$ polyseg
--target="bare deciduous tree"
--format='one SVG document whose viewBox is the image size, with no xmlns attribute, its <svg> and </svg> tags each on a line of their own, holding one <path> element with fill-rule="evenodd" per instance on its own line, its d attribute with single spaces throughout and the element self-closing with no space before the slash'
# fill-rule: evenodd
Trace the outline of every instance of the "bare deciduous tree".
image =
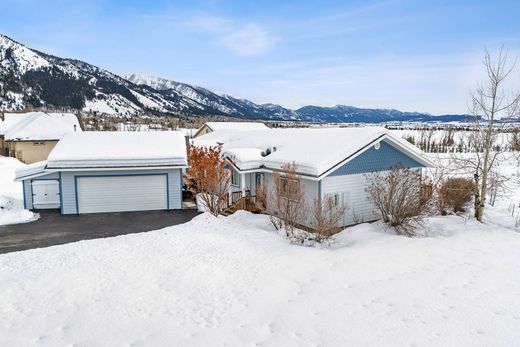
<svg viewBox="0 0 520 347">
<path fill-rule="evenodd" d="M 423 192 L 422 177 L 420 173 L 414 170 L 398 167 L 396 167 L 389 171 L 377 172 L 371 173 L 366 175 L 368 182 L 367 192 L 369 200 L 374 204 L 381 214 L 383 221 L 395 229 L 398 234 L 409 236 L 415 236 L 417 227 L 421 226 L 428 206 L 428 198 L 424 196 Z"/>
<path fill-rule="evenodd" d="M 341 230 L 341 226 L 340 224 L 346 211 L 346 207 L 339 205 L 334 196 L 327 195 L 322 199 L 314 199 L 311 211 L 311 227 L 316 234 L 315 240 L 318 242 L 323 242 Z"/>
<path fill-rule="evenodd" d="M 498 141 L 499 130 L 496 124 L 496 120 L 503 116 L 513 116 L 518 114 L 520 99 L 520 92 L 507 96 L 505 89 L 505 82 L 514 70 L 515 64 L 508 63 L 508 54 L 502 47 L 497 56 L 492 58 L 490 52 L 486 51 L 483 62 L 487 75 L 486 82 L 479 86 L 471 96 L 472 102 L 471 113 L 477 117 L 475 129 L 470 136 L 470 142 L 475 152 L 473 156 L 457 158 L 458 164 L 471 169 L 474 175 L 475 184 L 474 215 L 478 221 L 482 222 L 491 173 L 496 172 L 496 168 L 500 161 L 506 159 L 503 154 L 507 147 Z"/>
<path fill-rule="evenodd" d="M 269 198 L 267 203 L 267 207 L 271 222 L 276 229 L 285 231 L 287 237 L 291 237 L 293 232 L 302 221 L 306 213 L 305 193 L 304 188 L 301 183 L 301 178 L 297 171 L 297 166 L 293 163 L 282 165 L 282 172 L 273 172 L 273 187 L 269 194 Z"/>
</svg>

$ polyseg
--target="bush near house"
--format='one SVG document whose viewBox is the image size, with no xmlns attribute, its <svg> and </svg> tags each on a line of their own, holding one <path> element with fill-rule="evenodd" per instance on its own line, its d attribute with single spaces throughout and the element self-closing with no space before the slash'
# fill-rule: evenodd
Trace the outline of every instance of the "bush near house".
<svg viewBox="0 0 520 347">
<path fill-rule="evenodd" d="M 231 178 L 229 170 L 225 169 L 226 163 L 221 154 L 222 150 L 222 146 L 209 147 L 199 147 L 191 145 L 189 149 L 188 158 L 188 163 L 189 167 L 186 172 L 184 178 L 189 190 L 199 198 L 203 203 L 208 211 L 217 217 L 221 211 L 227 207 L 228 196 L 231 185 Z"/>
<path fill-rule="evenodd" d="M 310 212 L 311 218 L 311 224 L 310 226 L 315 234 L 314 240 L 318 242 L 322 242 L 328 239 L 333 235 L 342 230 L 341 226 L 341 222 L 346 212 L 346 207 L 337 205 L 334 196 L 326 196 L 322 199 L 314 199 L 313 205 Z"/>
<path fill-rule="evenodd" d="M 420 173 L 416 171 L 400 167 L 396 167 L 389 171 L 371 173 L 366 175 L 369 183 L 367 189 L 368 198 L 376 207 L 380 211 L 383 222 L 394 228 L 398 234 L 408 236 L 415 236 L 417 227 L 421 226 L 429 204 L 429 198 L 425 196 L 423 186 L 424 186 L 423 179 Z"/>
<path fill-rule="evenodd" d="M 439 207 L 440 213 L 444 215 L 450 212 L 465 212 L 465 206 L 470 202 L 475 191 L 475 184 L 472 179 L 462 178 L 449 178 L 443 183 L 439 189 Z"/>
<path fill-rule="evenodd" d="M 301 178 L 297 171 L 297 166 L 293 163 L 282 165 L 282 170 L 283 174 L 277 171 L 273 173 L 273 185 L 272 189 L 269 193 L 269 200 L 267 206 L 267 211 L 270 216 L 270 221 L 277 230 L 284 230 L 288 238 L 295 237 L 295 232 L 306 213 L 307 208 L 305 200 L 305 192 L 301 182 Z"/>
</svg>

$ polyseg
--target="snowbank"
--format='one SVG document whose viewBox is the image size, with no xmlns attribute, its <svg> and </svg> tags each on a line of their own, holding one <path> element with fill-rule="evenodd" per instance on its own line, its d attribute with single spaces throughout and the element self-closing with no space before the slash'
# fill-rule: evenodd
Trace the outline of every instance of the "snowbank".
<svg viewBox="0 0 520 347">
<path fill-rule="evenodd" d="M 458 217 L 443 217 L 432 220 L 430 227 L 438 230 L 438 236 L 426 238 L 406 238 L 382 232 L 375 224 L 365 224 L 349 229 L 338 236 L 333 249 L 318 249 L 291 245 L 274 232 L 266 216 L 239 212 L 227 218 L 204 214 L 185 224 L 156 231 L 0 255 L 0 345 L 82 345 L 265 346 L 373 346 L 449 345 L 466 346 L 512 346 L 520 340 L 520 283 L 517 279 L 520 272 L 520 234 L 504 228 L 484 226 Z"/>
<path fill-rule="evenodd" d="M 23 195 L 21 182 L 14 182 L 15 173 L 15 169 L 27 166 L 14 158 L 0 156 L 0 225 L 29 222 L 37 219 L 39 215 L 31 212 L 23 208 Z"/>
<path fill-rule="evenodd" d="M 0 225 L 14 224 L 21 223 L 30 222 L 38 219 L 39 215 L 32 212 L 28 210 L 24 209 L 23 200 L 16 199 L 2 195 L 0 193 Z"/>
</svg>

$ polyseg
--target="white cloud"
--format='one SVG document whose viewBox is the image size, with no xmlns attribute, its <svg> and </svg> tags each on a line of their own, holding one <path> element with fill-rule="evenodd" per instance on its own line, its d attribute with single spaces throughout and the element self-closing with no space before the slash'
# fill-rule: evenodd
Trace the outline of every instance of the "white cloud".
<svg viewBox="0 0 520 347">
<path fill-rule="evenodd" d="M 248 24 L 248 25 L 226 34 L 219 38 L 218 42 L 237 54 L 245 56 L 259 55 L 265 53 L 271 49 L 274 43 L 274 40 L 268 32 L 256 24 Z"/>
<path fill-rule="evenodd" d="M 275 40 L 271 34 L 263 27 L 255 23 L 239 24 L 230 19 L 226 18 L 208 15 L 199 15 L 191 17 L 188 21 L 184 21 L 183 25 L 193 30 L 209 34 L 212 36 L 214 42 L 219 45 L 226 48 L 237 55 L 246 56 L 253 56 L 263 54 L 267 52 L 273 47 Z"/>
</svg>

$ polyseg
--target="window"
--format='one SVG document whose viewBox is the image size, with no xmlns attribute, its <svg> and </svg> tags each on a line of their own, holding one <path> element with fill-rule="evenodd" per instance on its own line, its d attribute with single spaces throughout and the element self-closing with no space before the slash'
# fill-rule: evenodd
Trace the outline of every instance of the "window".
<svg viewBox="0 0 520 347">
<path fill-rule="evenodd" d="M 290 179 L 285 177 L 281 177 L 281 196 L 285 198 L 295 200 L 293 199 L 298 198 L 296 195 L 298 193 L 299 189 L 299 181 L 294 179 Z"/>
<path fill-rule="evenodd" d="M 235 186 L 239 187 L 240 185 L 240 176 L 238 172 L 234 170 L 230 170 L 232 171 L 231 178 L 231 182 L 233 186 Z"/>
<path fill-rule="evenodd" d="M 34 144 L 32 145 L 42 145 L 46 144 L 42 141 L 36 141 L 32 143 Z"/>
<path fill-rule="evenodd" d="M 340 198 L 339 194 L 335 194 L 334 197 L 334 204 L 335 206 L 339 206 L 340 200 L 339 202 Z"/>
</svg>

